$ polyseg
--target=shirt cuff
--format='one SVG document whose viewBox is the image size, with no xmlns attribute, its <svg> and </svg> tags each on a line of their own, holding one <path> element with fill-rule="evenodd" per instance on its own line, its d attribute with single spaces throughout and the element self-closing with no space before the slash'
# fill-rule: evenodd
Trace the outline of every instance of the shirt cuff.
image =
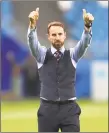
<svg viewBox="0 0 109 133">
<path fill-rule="evenodd" d="M 32 33 L 35 32 L 36 28 L 37 27 L 33 28 L 28 27 L 28 37 L 30 37 L 34 34 Z"/>
<path fill-rule="evenodd" d="M 89 32 L 85 30 L 84 29 L 84 34 L 89 35 L 90 35 L 91 38 L 92 36 L 92 28 Z"/>
<path fill-rule="evenodd" d="M 31 31 L 35 31 L 36 30 L 36 26 L 35 28 L 31 28 L 29 27 L 28 29 L 31 33 Z"/>
</svg>

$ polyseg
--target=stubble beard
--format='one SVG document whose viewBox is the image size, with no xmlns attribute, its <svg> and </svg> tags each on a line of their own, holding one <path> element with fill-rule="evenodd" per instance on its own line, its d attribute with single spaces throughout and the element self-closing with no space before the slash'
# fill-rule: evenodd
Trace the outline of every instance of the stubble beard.
<svg viewBox="0 0 109 133">
<path fill-rule="evenodd" d="M 52 43 L 52 46 L 58 50 L 65 44 L 61 42 L 59 43 Z"/>
</svg>

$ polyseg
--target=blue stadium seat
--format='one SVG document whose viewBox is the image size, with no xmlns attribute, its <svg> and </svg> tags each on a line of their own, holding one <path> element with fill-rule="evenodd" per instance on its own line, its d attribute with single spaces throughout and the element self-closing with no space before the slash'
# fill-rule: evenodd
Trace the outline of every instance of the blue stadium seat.
<svg viewBox="0 0 109 133">
<path fill-rule="evenodd" d="M 95 19 L 94 20 L 92 27 L 93 36 L 92 41 L 91 51 L 96 58 L 100 57 L 104 58 L 108 57 L 107 46 L 106 40 L 108 40 L 108 8 L 104 8 L 98 4 L 99 3 L 94 1 L 92 2 L 78 2 L 80 1 L 76 2 L 75 1 L 74 5 L 70 11 L 64 14 L 64 18 L 66 23 L 69 25 L 70 29 L 70 33 L 73 39 L 79 40 L 83 31 L 84 21 L 83 23 L 82 13 L 82 9 L 85 8 L 87 12 L 88 12 L 92 13 Z M 103 55 L 100 54 L 103 53 Z M 100 47 L 102 48 L 99 48 Z"/>
</svg>

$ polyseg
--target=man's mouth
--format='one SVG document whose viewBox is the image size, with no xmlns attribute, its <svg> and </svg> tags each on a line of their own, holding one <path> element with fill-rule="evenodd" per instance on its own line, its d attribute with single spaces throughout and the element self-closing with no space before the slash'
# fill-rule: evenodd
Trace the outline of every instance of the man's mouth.
<svg viewBox="0 0 109 133">
<path fill-rule="evenodd" d="M 54 42 L 57 44 L 58 44 L 62 43 L 59 41 Z"/>
</svg>

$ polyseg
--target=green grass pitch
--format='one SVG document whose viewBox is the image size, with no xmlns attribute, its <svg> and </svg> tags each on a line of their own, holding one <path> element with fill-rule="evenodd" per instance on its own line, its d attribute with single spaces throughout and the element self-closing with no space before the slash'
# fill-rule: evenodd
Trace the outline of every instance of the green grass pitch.
<svg viewBox="0 0 109 133">
<path fill-rule="evenodd" d="M 22 101 L 6 102 L 1 102 L 1 132 L 36 132 L 38 131 L 37 126 L 37 112 L 39 105 L 39 100 L 26 100 Z M 95 103 L 88 100 L 79 100 L 78 102 L 81 107 L 82 111 L 80 119 L 81 128 L 81 132 L 108 132 L 108 103 Z"/>
</svg>

